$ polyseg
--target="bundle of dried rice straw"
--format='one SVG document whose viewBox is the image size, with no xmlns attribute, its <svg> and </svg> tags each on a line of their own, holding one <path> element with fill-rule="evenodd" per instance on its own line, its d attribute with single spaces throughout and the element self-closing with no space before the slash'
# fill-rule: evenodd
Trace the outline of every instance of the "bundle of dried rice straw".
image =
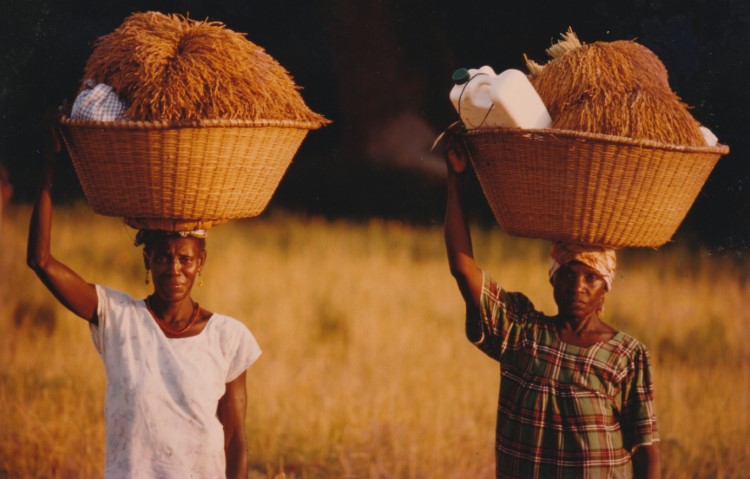
<svg viewBox="0 0 750 479">
<path fill-rule="evenodd" d="M 98 83 L 109 84 L 129 105 L 128 113 L 131 120 L 153 121 L 158 120 L 178 121 L 187 120 L 224 119 L 256 120 L 261 119 L 306 121 L 320 126 L 330 122 L 307 107 L 289 73 L 259 46 L 251 42 L 243 34 L 227 29 L 223 23 L 212 21 L 196 21 L 177 14 L 168 15 L 157 12 L 143 12 L 130 15 L 115 31 L 98 39 L 85 67 L 84 80 L 91 78 Z"/>
<path fill-rule="evenodd" d="M 647 48 L 633 41 L 598 42 L 591 44 L 582 44 L 571 29 L 567 31 L 559 42 L 546 50 L 552 58 L 546 65 L 540 65 L 526 58 L 526 62 L 531 74 L 530 79 L 546 106 L 553 120 L 552 128 L 614 135 L 638 139 L 648 139 L 673 144 L 699 146 L 706 145 L 698 123 L 689 112 L 687 106 L 670 88 L 666 68 L 656 55 Z"/>
</svg>

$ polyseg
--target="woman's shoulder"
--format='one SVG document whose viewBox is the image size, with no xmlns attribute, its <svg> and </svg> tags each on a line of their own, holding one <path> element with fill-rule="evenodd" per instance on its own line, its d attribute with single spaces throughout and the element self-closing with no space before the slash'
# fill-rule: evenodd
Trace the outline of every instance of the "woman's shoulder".
<svg viewBox="0 0 750 479">
<path fill-rule="evenodd" d="M 236 318 L 220 313 L 214 313 L 209 321 L 214 323 L 207 326 L 210 335 L 217 341 L 227 357 L 244 357 L 249 358 L 247 365 L 256 359 L 262 353 L 255 337 L 246 324 Z"/>
<path fill-rule="evenodd" d="M 211 314 L 211 320 L 215 320 L 222 323 L 231 324 L 237 323 L 244 324 L 240 320 L 232 316 L 222 313 L 213 311 Z"/>
<path fill-rule="evenodd" d="M 607 344 L 613 357 L 618 358 L 621 366 L 630 369 L 638 369 L 650 366 L 650 355 L 646 345 L 633 336 L 620 330 L 615 335 Z"/>
<path fill-rule="evenodd" d="M 250 333 L 250 329 L 245 323 L 234 317 L 221 313 L 213 312 L 210 320 L 213 324 L 214 329 L 224 334 L 229 335 L 245 334 Z"/>
<path fill-rule="evenodd" d="M 112 287 L 100 284 L 95 284 L 98 300 L 106 304 L 123 306 L 124 305 L 133 305 L 139 301 L 133 297 L 128 293 L 114 288 Z"/>
<path fill-rule="evenodd" d="M 551 319 L 536 308 L 532 300 L 522 292 L 502 290 L 500 297 L 501 301 L 505 308 L 507 317 L 510 321 L 524 324 L 528 327 L 538 326 L 547 327 Z"/>
<path fill-rule="evenodd" d="M 508 291 L 503 287 L 490 275 L 483 271 L 483 300 L 489 303 L 497 303 L 503 305 L 506 310 L 513 312 L 516 316 L 525 317 L 528 315 L 536 315 L 541 314 L 535 307 L 531 299 L 522 292 L 514 291 Z"/>
<path fill-rule="evenodd" d="M 633 336 L 619 329 L 611 340 L 617 344 L 618 348 L 624 351 L 634 353 L 638 353 L 647 352 L 647 348 L 643 343 Z"/>
</svg>

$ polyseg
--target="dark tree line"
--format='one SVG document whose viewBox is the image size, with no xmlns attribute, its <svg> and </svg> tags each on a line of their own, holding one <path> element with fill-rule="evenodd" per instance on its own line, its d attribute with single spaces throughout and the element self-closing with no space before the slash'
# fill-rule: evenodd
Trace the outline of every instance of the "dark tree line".
<svg viewBox="0 0 750 479">
<path fill-rule="evenodd" d="M 490 65 L 498 70 L 523 67 L 523 53 L 540 62 L 546 61 L 545 48 L 570 26 L 584 42 L 636 39 L 654 51 L 667 66 L 672 87 L 693 109 L 693 114 L 733 150 L 718 165 L 679 232 L 681 239 L 717 249 L 741 251 L 750 246 L 750 164 L 746 162 L 749 92 L 745 84 L 750 75 L 750 4 L 742 0 L 634 0 L 630 2 L 583 1 L 579 2 L 441 2 L 422 0 L 327 0 L 259 2 L 250 0 L 178 1 L 5 0 L 0 21 L 0 160 L 7 165 L 16 184 L 17 202 L 30 199 L 38 169 L 37 128 L 46 109 L 74 95 L 93 40 L 117 27 L 132 12 L 150 9 L 221 21 L 262 46 L 292 73 L 310 107 L 335 121 L 332 125 L 309 134 L 273 200 L 273 205 L 318 214 L 359 218 L 381 215 L 422 222 L 442 221 L 442 191 L 440 159 L 428 150 L 434 137 L 457 116 L 449 103 L 450 75 L 456 67 Z M 74 200 L 82 195 L 70 166 L 61 170 L 62 199 Z M 487 210 L 477 213 L 488 220 Z"/>
</svg>

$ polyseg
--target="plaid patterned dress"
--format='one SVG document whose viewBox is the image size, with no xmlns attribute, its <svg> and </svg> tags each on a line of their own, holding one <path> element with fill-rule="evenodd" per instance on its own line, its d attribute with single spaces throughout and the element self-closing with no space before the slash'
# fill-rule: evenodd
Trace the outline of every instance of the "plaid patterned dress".
<svg viewBox="0 0 750 479">
<path fill-rule="evenodd" d="M 559 339 L 552 319 L 535 310 L 533 304 L 523 294 L 506 292 L 485 275 L 479 314 L 467 314 L 467 336 L 481 350 L 501 363 L 501 377 L 496 438 L 496 473 L 498 478 L 632 478 L 631 453 L 636 446 L 658 442 L 648 350 L 635 339 L 621 332 L 608 341 L 583 348 L 564 343 Z"/>
</svg>

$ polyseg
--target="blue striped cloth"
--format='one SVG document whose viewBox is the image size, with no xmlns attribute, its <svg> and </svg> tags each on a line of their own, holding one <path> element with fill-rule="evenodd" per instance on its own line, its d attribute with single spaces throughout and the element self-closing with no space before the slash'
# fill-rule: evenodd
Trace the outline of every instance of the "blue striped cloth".
<svg viewBox="0 0 750 479">
<path fill-rule="evenodd" d="M 88 79 L 86 82 L 86 88 L 79 93 L 72 107 L 71 114 L 71 119 L 110 121 L 127 120 L 130 119 L 127 112 L 128 106 L 117 94 L 110 86 L 102 83 L 96 84 L 94 80 Z"/>
</svg>

